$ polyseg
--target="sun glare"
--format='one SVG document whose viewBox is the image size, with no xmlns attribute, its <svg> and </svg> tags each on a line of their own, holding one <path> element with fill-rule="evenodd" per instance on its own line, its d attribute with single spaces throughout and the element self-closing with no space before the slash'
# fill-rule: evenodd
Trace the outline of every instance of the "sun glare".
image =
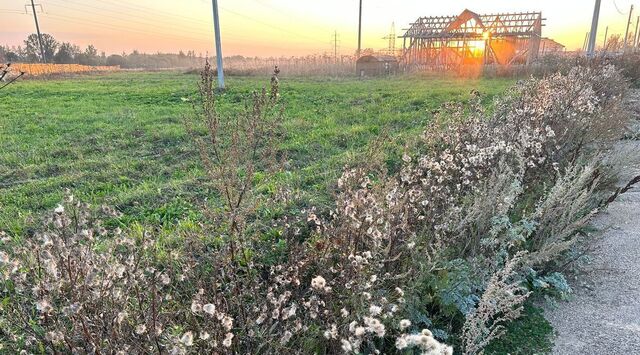
<svg viewBox="0 0 640 355">
<path fill-rule="evenodd" d="M 483 55 L 486 47 L 486 41 L 482 40 L 479 40 L 475 41 L 470 41 L 469 44 L 470 49 L 473 54 L 478 57 Z"/>
</svg>

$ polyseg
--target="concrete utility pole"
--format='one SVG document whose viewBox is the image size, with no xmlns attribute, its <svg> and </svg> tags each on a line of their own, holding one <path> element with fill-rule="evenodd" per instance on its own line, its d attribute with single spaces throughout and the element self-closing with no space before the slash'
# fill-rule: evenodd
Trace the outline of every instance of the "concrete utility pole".
<svg viewBox="0 0 640 355">
<path fill-rule="evenodd" d="M 637 46 L 639 31 L 640 20 L 640 16 L 637 17 L 637 18 L 635 34 L 633 44 L 632 44 L 635 49 Z"/>
<path fill-rule="evenodd" d="M 629 32 L 630 27 L 632 19 L 632 16 L 634 7 L 635 6 L 631 5 L 628 22 L 627 23 L 626 30 L 624 36 L 624 52 L 626 52 L 628 46 Z"/>
<path fill-rule="evenodd" d="M 588 31 L 585 36 L 585 38 L 582 49 L 583 53 L 585 51 L 587 51 L 589 43 L 590 35 L 590 34 Z"/>
<path fill-rule="evenodd" d="M 601 4 L 601 0 L 596 0 L 595 5 L 594 14 L 592 22 L 588 46 L 587 51 L 587 55 L 592 58 L 595 54 L 595 52 L 597 33 L 598 25 L 600 13 Z"/>
<path fill-rule="evenodd" d="M 224 74 L 223 63 L 223 58 L 221 42 L 220 27 L 219 19 L 218 2 L 217 0 L 212 0 L 213 10 L 214 25 L 215 35 L 216 55 L 217 61 L 217 66 L 218 86 L 221 90 L 225 88 Z"/>
<path fill-rule="evenodd" d="M 361 54 L 361 40 L 362 20 L 362 0 L 360 0 L 359 3 L 359 17 L 358 36 L 358 42 L 357 57 L 359 58 Z"/>
<path fill-rule="evenodd" d="M 34 4 L 34 0 L 31 0 L 31 6 L 33 13 L 35 22 L 40 50 L 43 63 L 47 62 L 43 44 L 42 36 L 40 31 L 38 19 L 36 9 L 36 5 Z"/>
</svg>

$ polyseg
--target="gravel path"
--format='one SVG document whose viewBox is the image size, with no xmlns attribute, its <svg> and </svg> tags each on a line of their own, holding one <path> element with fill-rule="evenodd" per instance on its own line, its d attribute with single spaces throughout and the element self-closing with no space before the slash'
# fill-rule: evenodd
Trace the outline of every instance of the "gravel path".
<svg viewBox="0 0 640 355">
<path fill-rule="evenodd" d="M 552 324 L 557 334 L 553 354 L 566 355 L 582 354 L 595 355 L 640 354 L 640 184 L 622 195 L 594 220 L 593 225 L 604 233 L 594 242 L 590 265 L 585 266 L 573 285 L 574 293 L 570 302 L 562 302 L 556 307 L 545 312 L 545 316 Z M 626 141 L 619 144 L 626 149 L 631 145 L 635 154 L 640 154 L 640 141 Z M 635 166 L 629 168 L 629 175 L 640 175 L 640 167 Z"/>
</svg>

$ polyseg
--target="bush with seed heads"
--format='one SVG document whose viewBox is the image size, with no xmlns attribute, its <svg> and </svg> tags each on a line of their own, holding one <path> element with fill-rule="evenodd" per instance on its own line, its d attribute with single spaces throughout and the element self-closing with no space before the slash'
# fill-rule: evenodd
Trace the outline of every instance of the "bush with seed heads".
<svg viewBox="0 0 640 355">
<path fill-rule="evenodd" d="M 278 149 L 283 133 L 277 69 L 269 88 L 253 94 L 249 105 L 235 117 L 227 117 L 216 111 L 213 71 L 208 65 L 202 73 L 198 96 L 193 100 L 195 114 L 186 119 L 186 126 L 197 148 L 216 198 L 202 208 L 209 221 L 192 230 L 177 229 L 173 237 L 162 236 L 151 226 L 132 226 L 124 230 L 109 227 L 120 216 L 110 207 L 97 211 L 68 197 L 34 229 L 35 235 L 3 237 L 0 246 L 0 346 L 10 351 L 117 353 L 390 353 L 453 354 L 452 343 L 464 354 L 476 354 L 504 333 L 505 324 L 519 316 L 532 272 L 541 280 L 562 254 L 575 245 L 580 230 L 601 204 L 615 170 L 616 153 L 608 148 L 623 134 L 627 118 L 622 101 L 626 85 L 614 67 L 576 68 L 566 73 L 521 82 L 487 110 L 476 93 L 470 105 L 450 104 L 442 108 L 414 145 L 407 145 L 398 173 L 389 172 L 376 149 L 362 162 L 346 168 L 338 181 L 332 208 L 311 207 L 301 215 L 286 215 L 265 220 L 259 211 L 266 206 L 288 206 L 297 198 L 286 185 L 264 192 L 259 185 L 283 170 L 285 155 Z"/>
</svg>

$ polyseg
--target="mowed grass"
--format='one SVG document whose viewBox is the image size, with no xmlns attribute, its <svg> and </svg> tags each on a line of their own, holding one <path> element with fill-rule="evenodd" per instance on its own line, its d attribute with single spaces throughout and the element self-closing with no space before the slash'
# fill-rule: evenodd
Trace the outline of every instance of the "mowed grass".
<svg viewBox="0 0 640 355">
<path fill-rule="evenodd" d="M 125 222 L 166 223 L 197 217 L 197 204 L 212 195 L 197 182 L 204 177 L 196 152 L 183 127 L 183 116 L 191 112 L 190 104 L 181 99 L 194 96 L 198 76 L 173 72 L 151 73 L 136 72 L 49 80 L 22 81 L 0 91 L 0 229 L 18 234 L 23 233 L 28 221 L 59 202 L 67 187 L 81 200 L 96 204 L 104 203 L 114 206 L 126 215 Z M 438 107 L 444 102 L 469 100 L 471 90 L 478 90 L 489 104 L 494 96 L 505 91 L 514 81 L 505 79 L 444 79 L 400 77 L 370 80 L 336 80 L 283 78 L 281 82 L 282 98 L 286 106 L 284 119 L 288 138 L 282 143 L 291 162 L 288 175 L 310 204 L 323 202 L 345 164 L 355 159 L 383 132 L 388 134 L 391 145 L 400 149 L 406 139 L 420 132 Z M 243 108 L 251 91 L 268 85 L 269 78 L 232 78 L 228 79 L 228 90 L 219 97 L 220 113 L 230 115 Z"/>
</svg>

